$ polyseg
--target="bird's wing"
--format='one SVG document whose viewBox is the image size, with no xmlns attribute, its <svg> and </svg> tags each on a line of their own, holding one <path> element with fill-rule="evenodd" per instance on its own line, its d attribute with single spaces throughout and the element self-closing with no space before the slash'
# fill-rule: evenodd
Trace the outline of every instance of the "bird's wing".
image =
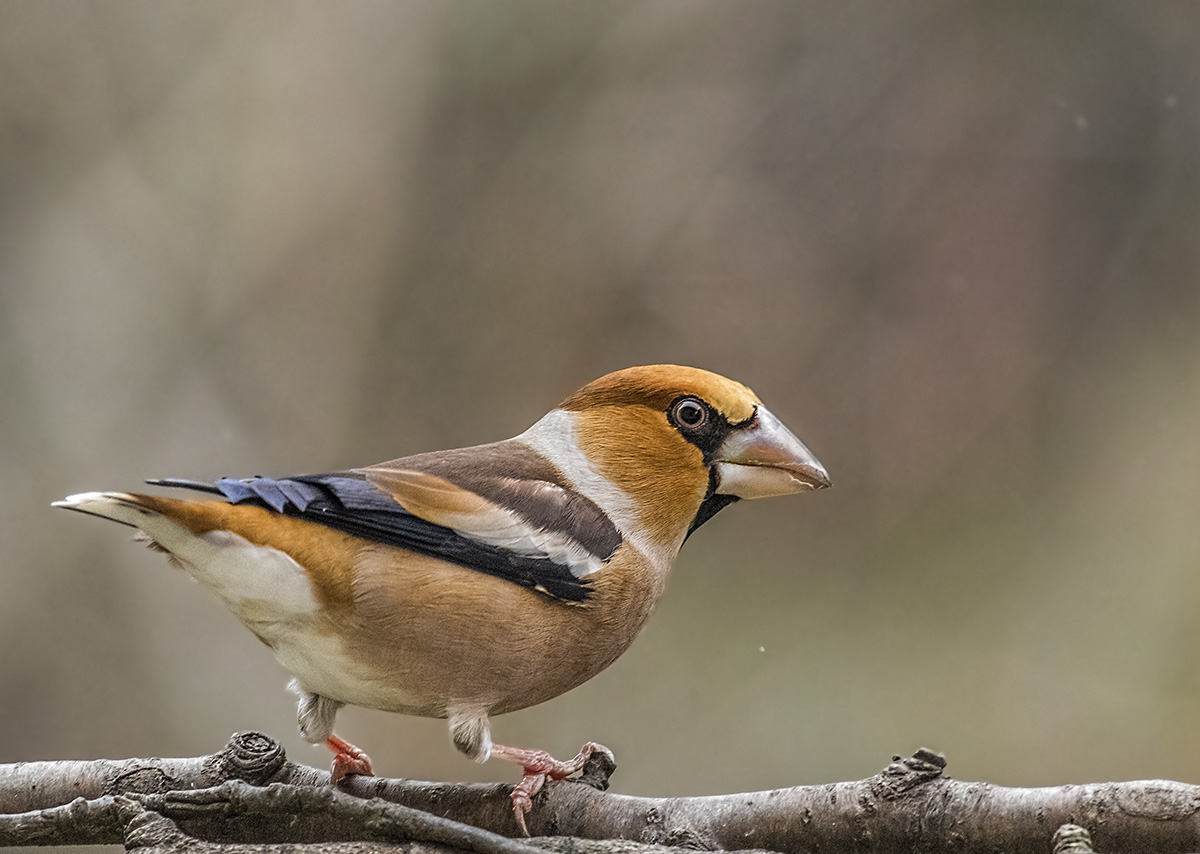
<svg viewBox="0 0 1200 854">
<path fill-rule="evenodd" d="M 544 526 L 523 517 L 517 509 L 506 507 L 434 474 L 415 470 L 374 468 L 366 474 L 370 482 L 390 495 L 409 512 L 431 522 L 449 528 L 474 541 L 525 557 L 547 559 L 568 569 L 573 576 L 582 578 L 600 569 L 611 555 L 611 550 L 603 554 L 594 554 L 572 536 L 572 532 L 560 525 Z M 535 501 L 561 516 L 566 503 L 567 490 L 547 482 L 513 482 L 511 486 L 514 499 L 519 496 L 525 503 Z"/>
<path fill-rule="evenodd" d="M 149 481 L 155 485 L 196 489 L 223 496 L 233 504 L 248 504 L 318 523 L 363 538 L 445 560 L 519 584 L 561 600 L 578 602 L 588 598 L 588 575 L 604 567 L 620 543 L 606 540 L 603 548 L 580 542 L 570 531 L 570 496 L 565 488 L 543 481 L 519 481 L 510 486 L 520 512 L 428 472 L 403 468 L 375 467 L 369 470 L 279 478 L 256 477 L 241 479 L 222 478 L 214 483 L 174 479 Z M 545 521 L 562 518 L 562 525 Z"/>
</svg>

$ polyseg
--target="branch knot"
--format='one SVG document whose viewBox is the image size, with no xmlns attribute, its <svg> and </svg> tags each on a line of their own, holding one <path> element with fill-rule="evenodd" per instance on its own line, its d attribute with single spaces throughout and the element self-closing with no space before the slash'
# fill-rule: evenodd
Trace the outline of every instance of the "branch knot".
<svg viewBox="0 0 1200 854">
<path fill-rule="evenodd" d="M 893 762 L 879 775 L 877 785 L 873 788 L 876 795 L 886 800 L 891 800 L 926 782 L 939 778 L 947 764 L 944 756 L 926 748 L 920 748 L 913 756 L 903 759 L 898 756 L 893 756 Z"/>
<path fill-rule="evenodd" d="M 279 742 L 261 733 L 251 731 L 232 734 L 223 754 L 223 759 L 226 772 L 224 777 L 243 780 L 256 785 L 263 785 L 277 774 L 286 762 L 286 754 Z"/>
</svg>

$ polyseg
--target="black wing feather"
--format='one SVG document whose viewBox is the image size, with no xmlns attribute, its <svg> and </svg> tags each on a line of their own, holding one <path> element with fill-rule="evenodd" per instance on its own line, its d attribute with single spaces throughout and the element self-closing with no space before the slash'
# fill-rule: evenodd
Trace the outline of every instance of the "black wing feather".
<svg viewBox="0 0 1200 854">
<path fill-rule="evenodd" d="M 372 486 L 361 474 L 340 473 L 296 476 L 277 480 L 259 476 L 242 479 L 222 478 L 213 483 L 181 479 L 163 479 L 146 481 L 157 486 L 191 489 L 223 496 L 231 503 L 259 506 L 286 515 L 302 518 L 359 537 L 445 560 L 545 593 L 558 599 L 579 603 L 589 597 L 589 581 L 574 576 L 568 568 L 545 558 L 534 558 L 471 540 L 451 529 L 428 521 L 405 510 L 392 496 Z"/>
</svg>

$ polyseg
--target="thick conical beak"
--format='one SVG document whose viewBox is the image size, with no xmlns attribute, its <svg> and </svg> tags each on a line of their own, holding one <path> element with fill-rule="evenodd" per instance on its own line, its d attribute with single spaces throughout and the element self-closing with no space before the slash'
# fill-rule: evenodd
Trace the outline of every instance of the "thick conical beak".
<svg viewBox="0 0 1200 854">
<path fill-rule="evenodd" d="M 825 469 L 805 445 L 764 406 L 758 405 L 752 422 L 736 430 L 725 440 L 718 452 L 715 463 L 718 479 L 716 493 L 736 496 L 745 499 L 776 496 L 829 487 L 831 482 Z"/>
</svg>

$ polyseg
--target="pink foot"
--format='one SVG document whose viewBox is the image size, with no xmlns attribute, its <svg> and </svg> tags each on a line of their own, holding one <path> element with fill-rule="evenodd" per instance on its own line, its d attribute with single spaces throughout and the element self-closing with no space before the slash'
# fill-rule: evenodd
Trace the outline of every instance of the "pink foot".
<svg viewBox="0 0 1200 854">
<path fill-rule="evenodd" d="M 335 753 L 331 769 L 332 785 L 336 787 L 345 777 L 351 774 L 365 775 L 369 776 L 373 774 L 371 761 L 368 755 L 360 749 L 334 735 L 326 740 L 325 745 Z"/>
<path fill-rule="evenodd" d="M 532 799 L 542 788 L 547 779 L 561 780 L 581 770 L 594 752 L 601 751 L 612 756 L 612 752 L 602 745 L 588 741 L 573 759 L 565 761 L 557 760 L 544 751 L 509 747 L 501 745 L 493 745 L 490 756 L 517 763 L 523 767 L 523 779 L 514 785 L 511 796 L 514 815 L 523 835 L 529 837 L 524 816 L 532 810 Z"/>
</svg>

